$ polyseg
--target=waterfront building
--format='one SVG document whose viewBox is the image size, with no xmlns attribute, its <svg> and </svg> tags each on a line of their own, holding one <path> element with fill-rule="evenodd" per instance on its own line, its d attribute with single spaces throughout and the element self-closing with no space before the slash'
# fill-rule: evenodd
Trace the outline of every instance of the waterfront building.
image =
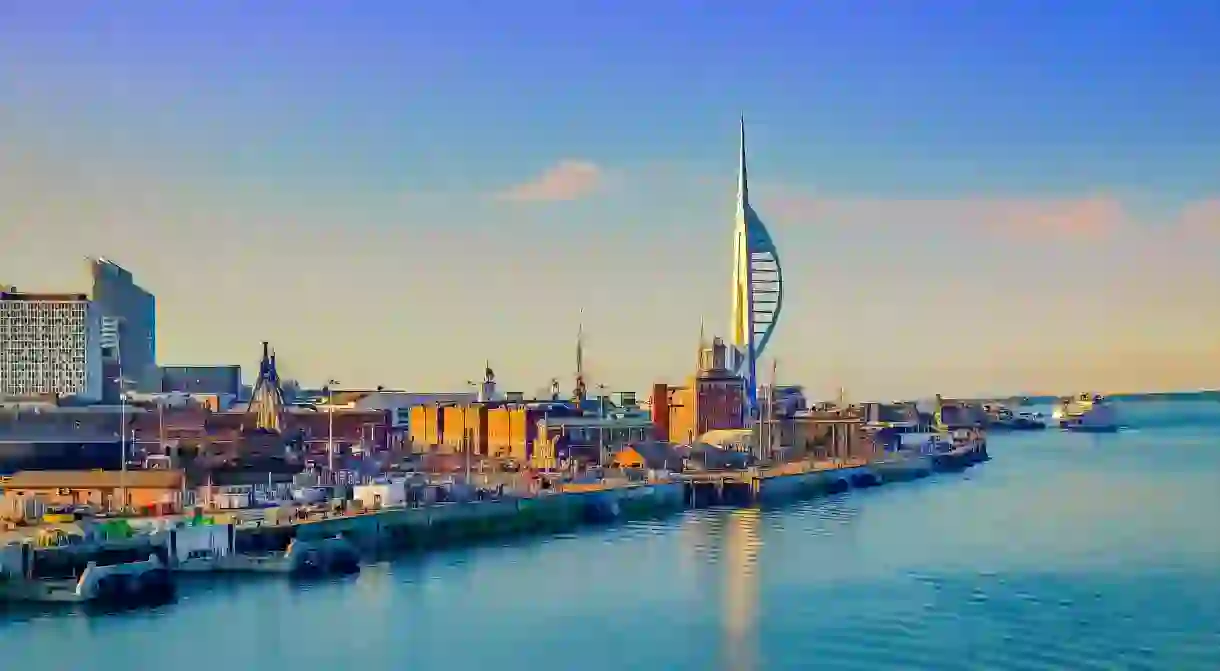
<svg viewBox="0 0 1220 671">
<path fill-rule="evenodd" d="M 165 393 L 208 394 L 238 396 L 241 391 L 241 365 L 197 365 L 195 366 L 161 366 L 157 368 L 156 387 L 153 391 Z"/>
<path fill-rule="evenodd" d="M 650 401 L 651 418 L 658 440 L 689 444 L 708 431 L 744 428 L 748 381 L 732 369 L 728 348 L 720 338 L 714 338 L 709 346 L 700 345 L 697 371 L 683 386 L 672 386 L 662 383 L 655 384 Z"/>
<path fill-rule="evenodd" d="M 465 445 L 469 445 L 473 454 L 523 462 L 530 460 L 537 435 L 537 421 L 544 417 L 552 404 L 514 403 L 439 402 L 411 407 L 410 440 L 414 452 L 460 453 Z M 561 404 L 553 404 L 557 413 Z"/>
<path fill-rule="evenodd" d="M 596 464 L 609 462 L 611 455 L 633 443 L 649 441 L 655 430 L 651 418 L 638 416 L 612 417 L 547 415 L 537 421 L 537 434 L 540 438 L 535 444 L 530 460 L 534 465 L 544 468 L 556 468 L 560 463 L 570 460 Z"/>
<path fill-rule="evenodd" d="M 686 456 L 673 444 L 666 442 L 642 440 L 619 448 L 613 455 L 611 465 L 615 467 L 624 468 L 677 471 L 683 470 L 686 462 Z"/>
<path fill-rule="evenodd" d="M 783 444 L 792 446 L 802 456 L 815 460 L 873 459 L 884 450 L 867 431 L 867 424 L 863 412 L 857 408 L 840 408 L 836 409 L 811 411 L 799 413 L 780 424 Z"/>
<path fill-rule="evenodd" d="M 311 405 L 319 412 L 337 411 L 337 419 L 347 413 L 363 413 L 367 416 L 383 412 L 391 443 L 423 441 L 422 434 L 412 431 L 412 415 L 415 408 L 443 406 L 464 406 L 476 402 L 477 394 L 469 392 L 425 393 L 381 389 L 371 390 L 345 390 L 332 390 L 311 403 L 289 408 L 294 415 L 306 413 Z"/>
<path fill-rule="evenodd" d="M 101 323 L 99 311 L 83 294 L 0 292 L 0 398 L 74 398 L 86 401 L 98 401 L 102 399 L 103 376 L 101 350 Z"/>
<path fill-rule="evenodd" d="M 757 362 L 765 351 L 777 327 L 783 304 L 783 278 L 778 250 L 769 232 L 750 204 L 748 189 L 744 118 L 741 122 L 737 204 L 734 237 L 734 256 L 732 306 L 730 332 L 730 341 L 734 349 L 732 372 L 744 378 L 748 409 L 754 413 L 757 409 L 758 391 Z"/>
<path fill-rule="evenodd" d="M 598 461 L 598 446 L 602 445 L 604 456 L 631 442 L 647 440 L 655 433 L 651 417 L 645 413 L 613 411 L 607 406 L 603 413 L 600 401 L 587 399 L 581 404 L 571 401 L 435 403 L 411 407 L 409 441 L 415 453 L 462 454 L 468 449 L 473 457 L 529 463 L 545 468 L 570 457 L 586 461 Z"/>
<path fill-rule="evenodd" d="M 280 433 L 255 431 L 259 415 L 248 411 L 244 403 L 231 410 L 218 410 L 210 405 L 192 402 L 182 406 L 150 408 L 127 406 L 132 432 L 131 443 L 138 453 L 180 454 L 185 458 L 193 481 L 206 481 L 209 468 L 241 464 L 249 465 L 250 473 L 234 481 L 233 473 L 212 473 L 216 484 L 249 480 L 265 482 L 270 475 L 279 480 L 281 475 L 297 473 L 309 459 L 316 464 L 327 463 L 327 446 L 332 439 L 338 453 L 343 460 L 349 454 L 374 452 L 390 444 L 391 435 L 387 412 L 340 409 L 333 416 L 308 408 L 287 408 L 279 415 Z"/>
<path fill-rule="evenodd" d="M 120 469 L 121 463 L 121 431 L 124 409 L 114 406 L 60 407 L 50 403 L 13 403 L 0 407 L 0 475 L 29 470 Z M 126 408 L 126 418 L 129 425 L 142 410 Z"/>
<path fill-rule="evenodd" d="M 122 384 L 122 390 L 159 391 L 160 387 L 156 365 L 156 306 L 154 296 L 136 284 L 131 272 L 109 260 L 100 257 L 87 259 L 90 278 L 92 282 L 90 298 L 97 308 L 104 323 L 107 369 L 114 369 L 115 375 L 108 375 L 107 379 L 118 378 L 117 371 L 121 365 L 123 379 L 129 381 Z"/>
<path fill-rule="evenodd" d="M 0 479 L 0 486 L 5 496 L 36 498 L 50 505 L 87 505 L 99 510 L 111 511 L 126 508 L 140 510 L 155 508 L 156 515 L 181 511 L 182 495 L 186 491 L 185 474 L 179 470 L 134 470 L 128 471 L 46 470 L 42 471 L 22 471 Z"/>
<path fill-rule="evenodd" d="M 637 401 L 637 394 L 633 391 L 621 391 L 617 392 L 612 392 L 608 400 L 609 403 L 625 411 L 639 411 L 640 407 Z"/>
</svg>

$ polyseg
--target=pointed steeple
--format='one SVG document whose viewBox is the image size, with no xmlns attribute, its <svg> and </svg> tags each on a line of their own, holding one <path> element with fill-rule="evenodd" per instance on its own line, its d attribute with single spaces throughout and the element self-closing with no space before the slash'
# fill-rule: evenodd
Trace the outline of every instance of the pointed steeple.
<svg viewBox="0 0 1220 671">
<path fill-rule="evenodd" d="M 697 375 L 703 373 L 707 367 L 704 354 L 706 347 L 705 325 L 704 318 L 700 317 L 700 322 L 695 371 Z"/>
<path fill-rule="evenodd" d="M 284 407 L 284 399 L 276 364 L 275 355 L 268 342 L 263 342 L 263 354 L 260 363 L 260 372 L 247 407 L 247 412 L 255 414 L 256 428 L 269 433 L 279 433 L 282 429 L 281 415 Z"/>
<path fill-rule="evenodd" d="M 581 308 L 576 341 L 576 373 L 578 377 L 583 378 L 583 308 Z"/>
<path fill-rule="evenodd" d="M 586 384 L 583 366 L 583 308 L 581 308 L 576 343 L 576 362 L 574 400 L 578 403 L 583 402 L 586 397 Z"/>
</svg>

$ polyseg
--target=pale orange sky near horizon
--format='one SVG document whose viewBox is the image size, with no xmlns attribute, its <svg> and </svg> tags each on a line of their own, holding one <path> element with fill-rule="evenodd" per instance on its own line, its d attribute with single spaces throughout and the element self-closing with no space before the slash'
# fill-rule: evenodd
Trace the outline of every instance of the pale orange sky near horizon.
<svg viewBox="0 0 1220 671">
<path fill-rule="evenodd" d="M 534 392 L 556 374 L 569 383 L 578 311 L 585 310 L 589 367 L 609 387 L 643 390 L 652 378 L 678 379 L 690 369 L 700 316 L 713 332 L 727 317 L 732 176 L 685 175 L 671 167 L 603 169 L 588 161 L 568 183 L 555 175 L 523 188 L 536 198 L 500 199 L 495 189 L 483 194 L 375 194 L 361 202 L 343 194 L 308 194 L 195 180 L 185 183 L 116 163 L 95 174 L 61 158 L 28 150 L 15 161 L 1 156 L 0 211 L 4 227 L 3 280 L 27 289 L 70 289 L 84 287 L 83 255 L 106 255 L 125 265 L 159 298 L 159 352 L 162 363 L 242 363 L 251 371 L 261 338 L 272 340 L 289 373 L 309 383 L 333 376 L 346 384 L 428 390 L 460 388 L 490 358 L 505 388 Z M 840 384 L 865 397 L 977 393 L 1160 390 L 1215 386 L 1220 377 L 1219 292 L 1209 223 L 1190 205 L 1181 221 L 1139 222 L 1115 199 L 1090 195 L 1075 199 L 896 200 L 802 196 L 796 187 L 759 182 L 754 203 L 780 243 L 788 281 L 788 303 L 774 346 L 782 382 L 800 382 L 827 396 Z M 657 221 L 702 220 L 720 223 L 698 239 L 675 225 L 615 232 L 616 212 L 652 212 Z M 394 228 L 388 221 L 453 221 L 451 229 Z"/>
</svg>

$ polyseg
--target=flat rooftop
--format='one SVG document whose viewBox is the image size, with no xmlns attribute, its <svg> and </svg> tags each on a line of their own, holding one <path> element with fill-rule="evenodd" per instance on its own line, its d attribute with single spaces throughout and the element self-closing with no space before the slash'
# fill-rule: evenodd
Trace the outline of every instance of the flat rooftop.
<svg viewBox="0 0 1220 671">
<path fill-rule="evenodd" d="M 7 301 L 52 302 L 86 302 L 89 300 L 87 294 L 75 293 L 45 293 L 23 292 L 6 292 L 0 292 L 0 300 Z"/>
</svg>

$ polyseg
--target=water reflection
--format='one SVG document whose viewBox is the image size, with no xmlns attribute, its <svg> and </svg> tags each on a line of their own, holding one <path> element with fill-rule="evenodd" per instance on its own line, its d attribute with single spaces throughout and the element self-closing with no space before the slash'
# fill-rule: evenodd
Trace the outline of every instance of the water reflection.
<svg viewBox="0 0 1220 671">
<path fill-rule="evenodd" d="M 758 560 L 763 545 L 760 533 L 762 515 L 759 509 L 733 510 L 728 517 L 724 532 L 725 561 L 723 565 L 724 593 L 722 615 L 722 625 L 724 633 L 722 667 L 725 671 L 748 671 L 758 668 Z"/>
<path fill-rule="evenodd" d="M 972 471 L 765 510 L 699 510 L 665 519 L 413 557 L 367 567 L 358 578 L 297 584 L 278 580 L 204 580 L 181 589 L 178 603 L 159 609 L 88 619 L 69 613 L 0 617 L 0 644 L 22 640 L 14 660 L 23 668 L 109 668 L 150 671 L 173 659 L 175 671 L 214 670 L 218 659 L 242 659 L 247 667 L 341 668 L 356 661 L 373 668 L 501 669 L 508 671 L 565 668 L 600 671 L 630 668 L 742 671 L 818 668 L 922 669 L 1141 668 L 1220 670 L 1220 489 L 1220 457 L 1215 435 L 1158 429 L 1102 437 L 1053 432 L 995 437 L 992 462 Z"/>
</svg>

